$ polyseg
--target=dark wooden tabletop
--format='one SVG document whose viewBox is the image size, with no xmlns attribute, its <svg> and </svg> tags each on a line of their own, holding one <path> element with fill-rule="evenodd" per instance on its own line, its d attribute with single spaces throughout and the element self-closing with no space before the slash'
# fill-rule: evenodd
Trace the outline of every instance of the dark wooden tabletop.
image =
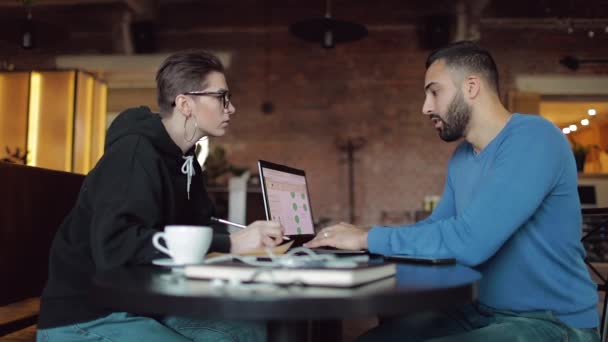
<svg viewBox="0 0 608 342">
<path fill-rule="evenodd" d="M 467 267 L 459 265 L 435 266 L 408 264 L 397 264 L 397 276 L 354 288 L 332 288 L 296 286 L 280 286 L 269 284 L 219 285 L 206 281 L 185 278 L 178 268 L 174 270 L 152 266 L 143 266 L 124 268 L 97 274 L 94 279 L 91 298 L 95 304 L 105 308 L 143 314 L 172 315 L 184 315 L 202 318 L 281 320 L 336 319 L 381 315 L 392 315 L 460 305 L 476 299 L 476 282 L 482 277 L 479 273 Z"/>
</svg>

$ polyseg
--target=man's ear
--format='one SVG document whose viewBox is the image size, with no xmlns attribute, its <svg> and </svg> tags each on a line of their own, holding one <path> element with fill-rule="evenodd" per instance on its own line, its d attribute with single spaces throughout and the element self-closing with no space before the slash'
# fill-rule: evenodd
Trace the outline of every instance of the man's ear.
<svg viewBox="0 0 608 342">
<path fill-rule="evenodd" d="M 481 89 L 481 81 L 479 77 L 475 75 L 471 75 L 467 76 L 463 83 L 463 93 L 467 98 L 472 99 L 476 98 L 479 94 Z"/>
</svg>

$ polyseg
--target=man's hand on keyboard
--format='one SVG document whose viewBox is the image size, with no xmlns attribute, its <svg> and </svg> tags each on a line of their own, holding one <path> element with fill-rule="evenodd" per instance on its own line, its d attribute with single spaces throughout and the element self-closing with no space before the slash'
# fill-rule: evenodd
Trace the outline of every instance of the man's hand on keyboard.
<svg viewBox="0 0 608 342">
<path fill-rule="evenodd" d="M 314 237 L 316 238 L 303 245 L 306 247 L 313 248 L 327 246 L 343 249 L 359 250 L 367 248 L 367 236 L 368 230 L 343 222 L 324 228 Z"/>
</svg>

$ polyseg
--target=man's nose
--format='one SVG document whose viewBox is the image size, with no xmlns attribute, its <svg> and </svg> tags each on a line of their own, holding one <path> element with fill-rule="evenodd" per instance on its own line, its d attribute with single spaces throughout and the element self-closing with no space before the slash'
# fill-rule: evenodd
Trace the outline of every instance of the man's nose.
<svg viewBox="0 0 608 342">
<path fill-rule="evenodd" d="M 429 100 L 428 97 L 426 97 L 422 108 L 422 113 L 425 115 L 429 115 L 433 113 L 434 111 L 434 107 L 432 101 Z"/>
</svg>

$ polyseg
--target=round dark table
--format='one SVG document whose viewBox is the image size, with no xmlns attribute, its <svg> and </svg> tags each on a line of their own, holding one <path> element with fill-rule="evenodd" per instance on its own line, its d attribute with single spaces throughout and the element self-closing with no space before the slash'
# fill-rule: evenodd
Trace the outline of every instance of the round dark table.
<svg viewBox="0 0 608 342">
<path fill-rule="evenodd" d="M 459 265 L 432 266 L 409 264 L 397 264 L 397 276 L 354 288 L 338 288 L 293 286 L 278 286 L 270 284 L 218 285 L 208 281 L 187 279 L 178 268 L 173 270 L 151 266 L 126 267 L 96 274 L 94 278 L 91 299 L 95 305 L 111 310 L 153 315 L 180 315 L 200 318 L 269 320 L 269 339 L 295 341 L 308 339 L 306 326 L 301 322 L 328 320 L 339 320 L 348 318 L 395 315 L 456 306 L 476 300 L 476 282 L 482 277 L 479 273 L 467 267 Z"/>
</svg>

